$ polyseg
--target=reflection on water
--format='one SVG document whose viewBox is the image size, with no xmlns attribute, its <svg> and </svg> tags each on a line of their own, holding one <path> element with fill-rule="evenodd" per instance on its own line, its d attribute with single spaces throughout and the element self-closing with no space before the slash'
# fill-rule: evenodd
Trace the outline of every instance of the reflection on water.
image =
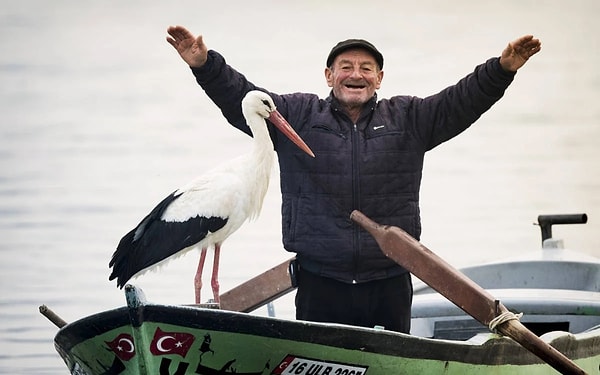
<svg viewBox="0 0 600 375">
<path fill-rule="evenodd" d="M 518 74 L 506 97 L 465 134 L 431 152 L 427 158 L 422 189 L 423 243 L 457 266 L 511 256 L 539 248 L 539 229 L 531 225 L 540 213 L 588 212 L 589 224 L 556 228 L 554 234 L 565 239 L 568 246 L 600 257 L 600 240 L 596 235 L 600 212 L 597 141 L 600 137 L 599 110 L 600 89 L 597 15 L 600 2 L 579 0 L 568 5 L 552 0 L 541 7 L 515 0 L 504 2 L 500 10 L 495 3 L 425 1 L 414 4 L 369 3 L 377 17 L 366 19 L 363 2 L 300 3 L 286 6 L 269 0 L 236 3 L 239 12 L 222 12 L 189 0 L 177 6 L 129 2 L 74 3 L 65 1 L 30 1 L 7 3 L 0 12 L 1 145 L 0 159 L 0 373 L 64 374 L 68 372 L 51 344 L 56 329 L 36 311 L 44 303 L 69 322 L 98 311 L 124 305 L 124 294 L 108 281 L 108 261 L 119 239 L 168 193 L 222 159 L 232 157 L 248 147 L 247 137 L 226 125 L 220 114 L 196 86 L 191 74 L 164 40 L 167 25 L 179 23 L 203 33 L 209 46 L 223 52 L 230 62 L 258 84 L 279 92 L 312 91 L 324 96 L 329 92 L 322 77 L 324 58 L 330 47 L 342 38 L 359 36 L 372 40 L 386 55 L 386 73 L 380 97 L 396 94 L 427 95 L 455 82 L 480 62 L 499 53 L 508 41 L 529 31 L 542 39 L 543 51 Z M 241 228 L 224 246 L 221 288 L 226 290 L 291 256 L 280 247 L 278 180 L 275 173 L 260 219 Z M 191 254 L 135 281 L 154 303 L 189 303 L 193 301 L 192 280 L 198 255 Z M 275 305 L 278 316 L 293 317 L 292 295 Z"/>
</svg>

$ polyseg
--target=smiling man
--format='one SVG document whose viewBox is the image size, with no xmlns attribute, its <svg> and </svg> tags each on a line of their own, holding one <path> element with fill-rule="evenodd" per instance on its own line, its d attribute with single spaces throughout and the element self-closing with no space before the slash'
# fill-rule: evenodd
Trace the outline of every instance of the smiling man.
<svg viewBox="0 0 600 375">
<path fill-rule="evenodd" d="M 425 98 L 403 95 L 379 100 L 376 95 L 383 78 L 383 56 L 373 44 L 361 39 L 349 39 L 335 45 L 326 59 L 325 79 L 332 92 L 326 99 L 307 93 L 278 94 L 257 86 L 225 62 L 223 56 L 205 45 L 201 36 L 196 37 L 182 26 L 168 27 L 167 40 L 190 67 L 198 83 L 221 110 L 228 122 L 245 133 L 250 134 L 241 111 L 241 100 L 248 91 L 258 89 L 269 93 L 278 109 L 316 154 L 315 159 L 303 154 L 288 140 L 272 130 L 271 135 L 278 156 L 282 199 L 282 234 L 284 249 L 296 254 L 297 275 L 296 319 L 347 324 L 369 327 L 383 326 L 387 329 L 406 333 L 410 332 L 410 308 L 413 294 L 410 273 L 383 254 L 373 238 L 350 220 L 350 213 L 356 208 L 377 222 L 400 227 L 418 240 L 421 234 L 419 192 L 425 152 L 463 132 L 497 101 L 501 98 L 520 67 L 542 48 L 539 40 L 528 34 L 508 44 L 499 57 L 491 57 L 455 84 Z"/>
<path fill-rule="evenodd" d="M 354 123 L 358 120 L 364 104 L 375 95 L 376 90 L 380 88 L 383 77 L 383 56 L 371 43 L 360 39 L 351 39 L 339 43 L 333 48 L 327 59 L 327 66 L 325 70 L 325 75 L 328 86 L 332 88 L 332 92 Z"/>
</svg>

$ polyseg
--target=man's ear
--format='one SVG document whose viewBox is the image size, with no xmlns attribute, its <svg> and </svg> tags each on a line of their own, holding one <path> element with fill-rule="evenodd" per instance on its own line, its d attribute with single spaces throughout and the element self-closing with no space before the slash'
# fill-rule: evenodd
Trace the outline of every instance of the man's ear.
<svg viewBox="0 0 600 375">
<path fill-rule="evenodd" d="M 381 85 L 381 84 L 384 74 L 383 70 L 380 70 L 378 74 L 377 85 L 376 84 L 376 89 L 379 89 Z"/>
<path fill-rule="evenodd" d="M 332 70 L 328 67 L 326 67 L 324 73 L 328 87 L 333 87 L 333 74 Z"/>
</svg>

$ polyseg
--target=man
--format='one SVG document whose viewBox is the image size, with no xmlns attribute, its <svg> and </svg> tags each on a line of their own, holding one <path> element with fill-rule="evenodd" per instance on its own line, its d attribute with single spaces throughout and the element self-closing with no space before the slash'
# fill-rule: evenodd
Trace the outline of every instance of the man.
<svg viewBox="0 0 600 375">
<path fill-rule="evenodd" d="M 358 39 L 346 40 L 335 45 L 326 59 L 325 80 L 332 89 L 328 98 L 322 100 L 313 94 L 300 93 L 279 95 L 256 86 L 224 61 L 220 54 L 207 48 L 201 36 L 196 37 L 183 27 L 168 27 L 168 41 L 190 67 L 197 81 L 233 126 L 250 134 L 241 111 L 241 100 L 248 91 L 258 89 L 268 92 L 281 112 L 316 154 L 315 158 L 304 155 L 278 133 L 271 131 L 280 166 L 283 241 L 285 249 L 297 254 L 297 276 L 296 317 L 302 320 L 342 323 L 368 327 L 383 326 L 387 329 L 406 333 L 410 332 L 410 306 L 413 298 L 410 273 L 384 256 L 372 237 L 349 219 L 350 211 L 358 209 L 377 222 L 400 227 L 416 238 L 420 237 L 419 191 L 425 152 L 461 133 L 502 97 L 518 69 L 541 48 L 540 40 L 526 35 L 508 44 L 499 58 L 489 59 L 456 84 L 426 98 L 400 96 L 379 100 L 376 95 L 383 78 L 383 55 L 369 42 Z"/>
</svg>

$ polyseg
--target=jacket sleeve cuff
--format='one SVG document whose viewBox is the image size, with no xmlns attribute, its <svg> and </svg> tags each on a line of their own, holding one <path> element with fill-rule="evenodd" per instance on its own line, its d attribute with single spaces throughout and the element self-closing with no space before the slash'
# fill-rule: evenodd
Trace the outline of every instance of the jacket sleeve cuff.
<svg viewBox="0 0 600 375">
<path fill-rule="evenodd" d="M 191 66 L 190 68 L 195 77 L 198 84 L 202 85 L 207 83 L 213 78 L 218 75 L 221 68 L 225 63 L 225 61 L 223 57 L 215 51 L 209 49 L 207 57 L 207 61 L 202 66 L 197 68 Z"/>
<path fill-rule="evenodd" d="M 516 72 L 507 71 L 501 66 L 500 61 L 500 57 L 497 57 L 492 59 L 492 64 L 494 68 L 500 75 L 509 79 L 513 79 L 516 74 Z"/>
</svg>

